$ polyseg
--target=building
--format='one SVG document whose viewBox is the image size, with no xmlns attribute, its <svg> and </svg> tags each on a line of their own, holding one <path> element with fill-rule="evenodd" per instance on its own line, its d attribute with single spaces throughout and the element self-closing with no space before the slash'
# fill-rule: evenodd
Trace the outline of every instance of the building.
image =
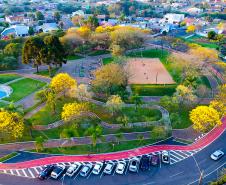
<svg viewBox="0 0 226 185">
<path fill-rule="evenodd" d="M 184 14 L 174 14 L 168 13 L 170 14 L 166 14 L 162 20 L 163 25 L 165 23 L 174 24 L 178 24 L 184 20 L 185 16 Z"/>
<path fill-rule="evenodd" d="M 2 38 L 7 37 L 11 35 L 15 36 L 16 37 L 24 37 L 29 35 L 28 31 L 29 29 L 29 27 L 24 25 L 14 25 L 10 27 L 3 30 L 3 33 L 2 31 L 1 36 Z"/>
</svg>

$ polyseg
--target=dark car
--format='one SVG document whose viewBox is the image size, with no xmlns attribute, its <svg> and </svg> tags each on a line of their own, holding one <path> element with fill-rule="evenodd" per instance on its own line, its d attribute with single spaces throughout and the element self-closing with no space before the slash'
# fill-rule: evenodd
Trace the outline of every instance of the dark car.
<svg viewBox="0 0 226 185">
<path fill-rule="evenodd" d="M 47 179 L 50 175 L 52 171 L 53 171 L 55 166 L 54 165 L 50 165 L 48 166 L 43 170 L 40 172 L 38 178 L 42 180 Z"/>
<path fill-rule="evenodd" d="M 145 155 L 143 156 L 142 157 L 140 161 L 140 169 L 143 171 L 148 170 L 150 166 L 150 160 L 149 156 Z"/>
<path fill-rule="evenodd" d="M 152 155 L 150 163 L 151 163 L 151 165 L 155 166 L 159 164 L 159 156 L 157 155 Z"/>
</svg>

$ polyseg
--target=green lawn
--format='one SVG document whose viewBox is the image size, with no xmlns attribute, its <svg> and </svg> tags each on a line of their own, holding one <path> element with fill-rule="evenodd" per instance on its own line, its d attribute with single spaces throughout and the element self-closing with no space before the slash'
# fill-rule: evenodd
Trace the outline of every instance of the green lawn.
<svg viewBox="0 0 226 185">
<path fill-rule="evenodd" d="M 205 85 L 207 88 L 211 88 L 210 82 L 209 81 L 207 77 L 205 76 L 201 76 L 201 84 Z"/>
<path fill-rule="evenodd" d="M 214 49 L 220 48 L 219 47 L 217 43 L 212 41 L 208 41 L 208 39 L 197 35 L 196 35 L 194 36 L 193 36 L 187 39 L 185 39 L 185 42 L 198 44 L 203 47 Z M 198 39 L 204 39 L 207 41 L 205 42 L 199 41 Z"/>
<path fill-rule="evenodd" d="M 21 76 L 14 74 L 0 74 L 0 84 L 3 84 L 16 79 L 21 78 Z"/>
<path fill-rule="evenodd" d="M 131 88 L 134 94 L 138 94 L 140 96 L 163 96 L 165 95 L 172 96 L 173 94 L 176 90 L 177 85 L 176 84 L 170 85 L 153 85 L 145 84 L 147 85 L 143 84 L 145 85 L 131 85 Z"/>
<path fill-rule="evenodd" d="M 49 75 L 49 71 L 48 70 L 44 70 L 37 72 L 39 73 L 36 72 L 35 74 L 44 76 L 48 77 L 52 77 L 56 75 L 56 74 L 59 69 L 60 68 L 53 68 L 51 71 L 51 76 Z"/>
<path fill-rule="evenodd" d="M 0 162 L 3 162 L 10 159 L 11 158 L 15 157 L 15 156 L 19 154 L 17 152 L 13 152 L 0 158 Z"/>
<path fill-rule="evenodd" d="M 2 102 L 0 102 L 0 108 L 2 108 L 6 106 L 8 104 L 6 104 Z"/>
<path fill-rule="evenodd" d="M 63 107 L 65 103 L 72 102 L 72 100 L 70 99 L 68 100 L 58 100 L 56 104 L 56 114 L 53 114 L 51 109 L 48 105 L 43 108 L 38 112 L 31 117 L 30 120 L 31 121 L 33 125 L 47 125 L 56 121 L 60 120 L 61 118 L 62 107 Z"/>
<path fill-rule="evenodd" d="M 69 55 L 67 58 L 67 60 L 75 60 L 84 58 L 84 57 L 77 55 Z"/>
<path fill-rule="evenodd" d="M 192 125 L 192 123 L 189 118 L 189 116 L 190 110 L 182 109 L 179 113 L 180 121 L 176 123 L 172 122 L 172 119 L 171 121 L 173 130 L 174 129 L 182 129 L 187 128 Z"/>
<path fill-rule="evenodd" d="M 113 58 L 111 57 L 107 58 L 103 58 L 102 60 L 104 65 L 108 64 L 112 62 L 113 62 Z"/>
<path fill-rule="evenodd" d="M 36 80 L 28 78 L 26 78 L 10 84 L 10 86 L 13 90 L 12 95 L 11 93 L 10 97 L 4 98 L 4 100 L 9 101 L 13 101 L 15 102 L 25 97 L 38 90 L 44 86 L 47 85 L 45 84 L 47 83 Z"/>
<path fill-rule="evenodd" d="M 96 50 L 91 52 L 87 55 L 92 56 L 96 56 L 100 55 L 109 54 L 110 52 L 111 51 L 101 50 Z"/>
<path fill-rule="evenodd" d="M 42 152 L 46 153 L 59 154 L 76 155 L 81 154 L 86 154 L 93 153 L 91 154 L 99 153 L 103 153 L 114 152 L 119 151 L 132 149 L 146 145 L 152 144 L 157 141 L 153 139 L 148 139 L 141 141 L 137 140 L 129 141 L 121 141 L 119 144 L 115 143 L 113 148 L 113 144 L 111 143 L 106 143 L 96 144 L 98 145 L 94 148 L 93 149 L 92 145 L 83 145 L 68 147 L 51 148 L 47 148 Z M 31 150 L 34 151 L 36 150 Z"/>
</svg>

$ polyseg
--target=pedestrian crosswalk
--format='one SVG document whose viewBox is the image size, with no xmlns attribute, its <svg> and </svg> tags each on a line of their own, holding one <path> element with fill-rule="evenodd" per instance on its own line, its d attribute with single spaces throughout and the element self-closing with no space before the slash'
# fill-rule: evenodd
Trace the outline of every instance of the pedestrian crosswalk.
<svg viewBox="0 0 226 185">
<path fill-rule="evenodd" d="M 23 169 L 16 169 L 4 170 L 0 170 L 0 174 L 1 173 L 18 176 L 28 178 L 36 178 L 39 174 L 46 166 L 38 166 L 36 167 L 29 168 Z M 200 151 L 200 150 L 187 151 L 175 150 L 171 150 L 169 151 L 170 155 L 170 164 L 172 165 L 185 159 Z M 127 158 L 119 160 L 112 160 L 112 162 L 117 163 L 122 160 L 125 161 L 129 161 L 132 157 L 136 157 L 135 156 L 131 156 L 131 158 Z M 68 166 L 69 166 L 74 163 L 72 162 L 63 162 L 59 163 L 56 164 L 58 164 Z M 146 155 L 152 156 L 150 155 L 157 155 L 161 156 L 161 152 L 154 152 Z M 90 163 L 94 166 L 95 162 L 82 162 L 83 165 Z M 136 156 L 137 158 L 141 158 L 142 156 L 141 154 L 140 156 Z"/>
</svg>

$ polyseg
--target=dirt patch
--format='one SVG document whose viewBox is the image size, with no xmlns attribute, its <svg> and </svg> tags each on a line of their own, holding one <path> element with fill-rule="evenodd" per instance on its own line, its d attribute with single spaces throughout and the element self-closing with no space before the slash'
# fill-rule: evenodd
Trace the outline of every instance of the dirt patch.
<svg viewBox="0 0 226 185">
<path fill-rule="evenodd" d="M 175 83 L 171 76 L 165 68 L 164 66 L 158 58 L 151 58 L 153 59 L 147 58 L 148 59 L 142 58 L 133 58 L 128 60 L 126 67 L 125 67 L 128 72 L 129 76 L 129 84 L 173 84 Z"/>
</svg>

